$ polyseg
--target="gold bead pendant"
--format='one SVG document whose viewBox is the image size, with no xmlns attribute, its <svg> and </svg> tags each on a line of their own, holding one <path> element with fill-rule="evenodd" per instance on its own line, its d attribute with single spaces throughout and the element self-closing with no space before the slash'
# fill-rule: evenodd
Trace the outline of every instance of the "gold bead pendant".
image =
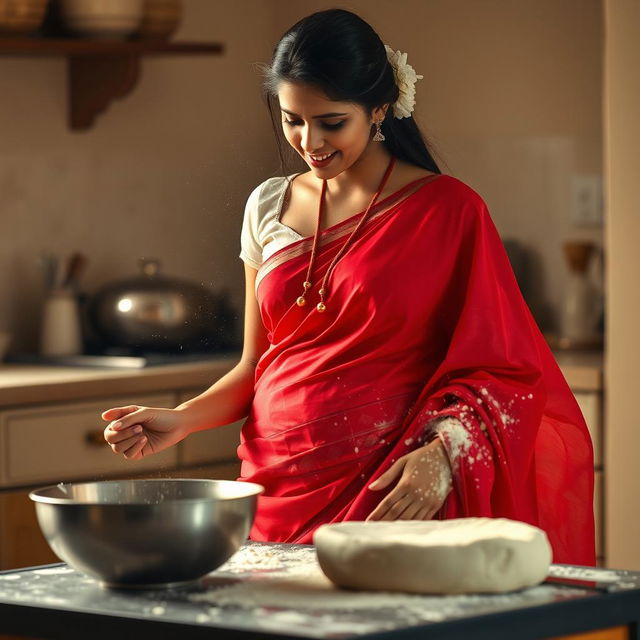
<svg viewBox="0 0 640 640">
<path fill-rule="evenodd" d="M 299 307 L 305 306 L 306 302 L 304 296 L 301 296 L 297 298 L 296 302 Z"/>
<path fill-rule="evenodd" d="M 321 313 L 325 311 L 326 310 L 326 306 L 324 303 L 320 302 L 319 302 L 316 307 L 317 311 Z"/>
</svg>

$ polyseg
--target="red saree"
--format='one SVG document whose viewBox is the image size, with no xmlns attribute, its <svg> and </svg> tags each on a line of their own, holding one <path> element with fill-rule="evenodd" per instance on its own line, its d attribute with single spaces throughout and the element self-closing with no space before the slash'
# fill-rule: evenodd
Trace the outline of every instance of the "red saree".
<svg viewBox="0 0 640 640">
<path fill-rule="evenodd" d="M 505 517 L 534 524 L 547 532 L 554 551 L 554 562 L 594 565 L 593 458 L 591 441 L 580 410 L 521 295 L 505 251 L 482 197 L 458 179 L 442 174 L 410 185 L 375 205 L 369 219 L 330 275 L 326 312 L 316 312 L 318 281 L 363 212 L 321 233 L 312 289 L 305 307 L 295 305 L 304 280 L 312 239 L 306 237 L 276 252 L 258 271 L 257 296 L 271 345 L 256 367 L 255 396 L 237 448 L 242 462 L 241 479 L 264 485 L 251 537 L 256 540 L 311 543 L 313 531 L 322 523 L 365 519 L 388 491 L 368 491 L 367 486 L 397 459 L 431 438 L 436 421 L 451 415 L 461 427 L 441 434 L 454 470 L 454 488 L 436 518 L 476 516 Z"/>
</svg>

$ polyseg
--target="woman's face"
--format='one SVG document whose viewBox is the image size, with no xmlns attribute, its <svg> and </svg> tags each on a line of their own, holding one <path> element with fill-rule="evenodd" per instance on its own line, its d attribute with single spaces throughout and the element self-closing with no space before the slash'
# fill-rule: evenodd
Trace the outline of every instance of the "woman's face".
<svg viewBox="0 0 640 640">
<path fill-rule="evenodd" d="M 372 117 L 368 116 L 364 108 L 359 104 L 329 100 L 321 91 L 307 85 L 284 82 L 279 85 L 278 95 L 281 111 L 283 131 L 288 142 L 303 158 L 317 176 L 323 179 L 328 179 L 337 175 L 352 165 L 359 159 L 370 143 L 372 121 L 383 117 L 384 113 L 382 109 L 374 110 Z M 321 159 L 330 154 L 328 160 Z"/>
</svg>

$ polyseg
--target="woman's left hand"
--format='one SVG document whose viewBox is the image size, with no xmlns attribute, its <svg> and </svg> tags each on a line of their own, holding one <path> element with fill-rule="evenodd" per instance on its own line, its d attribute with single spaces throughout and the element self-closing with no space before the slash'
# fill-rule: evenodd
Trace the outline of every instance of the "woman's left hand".
<svg viewBox="0 0 640 640">
<path fill-rule="evenodd" d="M 442 506 L 452 487 L 452 473 L 448 457 L 441 439 L 437 438 L 428 444 L 398 459 L 391 467 L 369 486 L 369 490 L 378 491 L 388 487 L 400 474 L 401 477 L 396 486 L 380 503 L 372 513 L 367 517 L 367 521 L 374 520 L 388 521 L 397 520 L 430 520 Z"/>
</svg>

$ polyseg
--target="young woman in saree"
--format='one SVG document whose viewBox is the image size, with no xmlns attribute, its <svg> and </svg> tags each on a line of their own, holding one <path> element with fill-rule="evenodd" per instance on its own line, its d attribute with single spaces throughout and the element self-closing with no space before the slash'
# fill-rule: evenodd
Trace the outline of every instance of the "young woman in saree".
<svg viewBox="0 0 640 640">
<path fill-rule="evenodd" d="M 311 14 L 284 33 L 264 74 L 268 105 L 291 148 L 307 163 L 309 171 L 269 178 L 256 187 L 247 199 L 241 237 L 241 257 L 245 263 L 246 291 L 244 348 L 239 364 L 204 393 L 171 410 L 133 405 L 104 411 L 105 438 L 115 452 L 133 460 L 160 451 L 199 430 L 221 426 L 245 417 L 238 453 L 242 463 L 240 480 L 264 485 L 251 537 L 256 540 L 308 543 L 320 524 L 348 520 L 440 519 L 472 516 L 505 517 L 537 525 L 548 533 L 556 562 L 594 564 L 593 458 L 590 438 L 581 412 L 521 294 L 503 246 L 483 198 L 460 180 L 440 172 L 413 117 L 415 73 L 404 55 L 389 48 L 366 22 L 351 12 L 337 9 Z"/>
</svg>

